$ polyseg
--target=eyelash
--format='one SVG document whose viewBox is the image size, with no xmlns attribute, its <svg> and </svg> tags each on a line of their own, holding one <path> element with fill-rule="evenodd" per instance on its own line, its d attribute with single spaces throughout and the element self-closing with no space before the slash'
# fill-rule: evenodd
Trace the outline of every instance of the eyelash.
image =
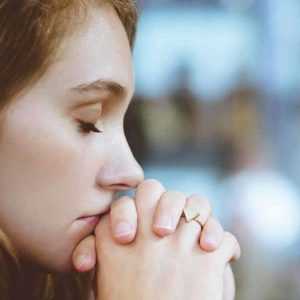
<svg viewBox="0 0 300 300">
<path fill-rule="evenodd" d="M 95 127 L 95 124 L 82 121 L 79 121 L 78 119 L 78 128 L 80 132 L 84 134 L 88 134 L 92 132 L 97 133 L 101 133 L 104 132 Z"/>
</svg>

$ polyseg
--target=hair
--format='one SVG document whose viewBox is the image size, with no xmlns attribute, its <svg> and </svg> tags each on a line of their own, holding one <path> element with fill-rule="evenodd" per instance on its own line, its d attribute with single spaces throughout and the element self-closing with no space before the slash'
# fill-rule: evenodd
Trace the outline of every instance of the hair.
<svg viewBox="0 0 300 300">
<path fill-rule="evenodd" d="M 137 21 L 137 11 L 134 0 L 0 0 L 0 117 L 1 123 L 5 117 L 5 112 L 9 105 L 15 100 L 17 95 L 31 86 L 39 80 L 58 56 L 66 36 L 74 32 L 79 24 L 76 24 L 77 20 L 83 20 L 88 7 L 108 3 L 112 5 L 117 13 L 127 33 L 129 44 L 133 48 L 135 38 Z M 74 272 L 69 274 L 48 273 L 43 275 L 41 282 L 32 293 L 29 299 L 50 300 L 62 299 L 69 300 L 83 299 L 87 300 L 90 288 L 88 275 Z M 22 286 L 22 266 L 14 248 L 8 237 L 0 230 L 0 299 L 20 299 L 20 295 L 16 295 L 17 285 Z M 21 295 L 21 299 L 27 299 L 25 295 Z"/>
</svg>

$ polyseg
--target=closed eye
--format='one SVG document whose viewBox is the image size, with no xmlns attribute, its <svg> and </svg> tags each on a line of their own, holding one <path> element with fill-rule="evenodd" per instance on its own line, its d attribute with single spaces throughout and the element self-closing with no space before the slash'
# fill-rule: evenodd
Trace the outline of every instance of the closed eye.
<svg viewBox="0 0 300 300">
<path fill-rule="evenodd" d="M 103 131 L 96 127 L 95 124 L 78 120 L 77 119 L 78 123 L 78 128 L 80 132 L 84 134 L 88 134 L 92 132 L 98 133 L 102 133 Z"/>
</svg>

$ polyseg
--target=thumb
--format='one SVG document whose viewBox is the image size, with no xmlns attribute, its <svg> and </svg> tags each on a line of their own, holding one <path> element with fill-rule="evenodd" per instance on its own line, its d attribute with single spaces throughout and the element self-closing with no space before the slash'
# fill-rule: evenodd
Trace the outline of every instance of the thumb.
<svg viewBox="0 0 300 300">
<path fill-rule="evenodd" d="M 94 235 L 90 235 L 79 243 L 73 253 L 72 258 L 73 264 L 75 268 L 78 272 L 86 272 L 90 271 L 95 267 L 96 263 L 96 252 L 95 237 Z"/>
</svg>

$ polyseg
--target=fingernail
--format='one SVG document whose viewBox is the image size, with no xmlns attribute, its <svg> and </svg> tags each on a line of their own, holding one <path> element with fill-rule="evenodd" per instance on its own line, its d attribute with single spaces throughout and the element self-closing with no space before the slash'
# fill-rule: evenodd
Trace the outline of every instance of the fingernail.
<svg viewBox="0 0 300 300">
<path fill-rule="evenodd" d="M 217 245 L 217 241 L 215 237 L 211 235 L 207 235 L 209 236 L 206 236 L 204 241 L 206 245 L 210 247 L 211 248 L 215 248 L 213 249 L 217 248 L 218 244 Z"/>
<path fill-rule="evenodd" d="M 155 227 L 158 228 L 170 230 L 172 231 L 174 226 L 173 225 L 172 218 L 168 216 L 161 216 L 157 221 L 155 224 Z"/>
<path fill-rule="evenodd" d="M 91 257 L 90 256 L 86 254 L 83 254 L 79 256 L 77 260 L 77 266 L 79 270 L 84 269 L 84 267 L 88 266 L 91 261 Z"/>
<path fill-rule="evenodd" d="M 114 231 L 114 235 L 117 237 L 121 237 L 126 236 L 132 233 L 134 229 L 132 225 L 130 223 L 124 222 L 120 222 L 115 226 Z"/>
</svg>

